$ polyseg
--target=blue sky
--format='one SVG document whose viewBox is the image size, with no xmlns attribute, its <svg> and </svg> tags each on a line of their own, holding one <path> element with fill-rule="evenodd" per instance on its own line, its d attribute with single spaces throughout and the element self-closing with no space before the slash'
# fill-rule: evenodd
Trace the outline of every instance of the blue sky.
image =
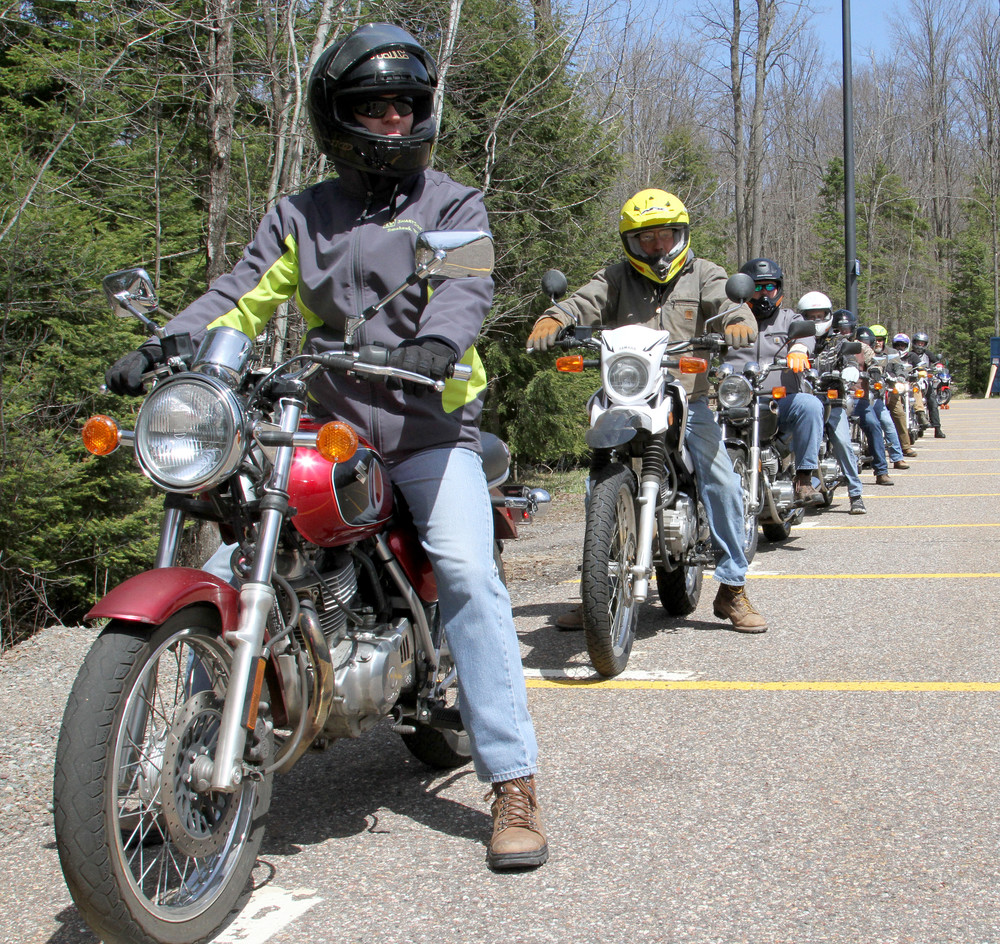
<svg viewBox="0 0 1000 944">
<path fill-rule="evenodd" d="M 893 0 L 852 0 L 850 7 L 852 46 L 852 57 L 855 65 L 866 59 L 870 49 L 878 55 L 889 53 L 891 40 L 886 16 L 900 6 Z M 842 57 L 842 6 L 840 0 L 824 0 L 827 6 L 816 5 L 818 11 L 812 19 L 813 27 L 824 46 L 827 58 L 840 62 Z"/>
</svg>

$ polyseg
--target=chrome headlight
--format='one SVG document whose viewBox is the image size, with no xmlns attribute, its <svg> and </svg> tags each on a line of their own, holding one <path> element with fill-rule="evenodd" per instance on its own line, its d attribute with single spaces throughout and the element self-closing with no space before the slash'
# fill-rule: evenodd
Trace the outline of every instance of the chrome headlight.
<svg viewBox="0 0 1000 944">
<path fill-rule="evenodd" d="M 717 395 L 719 405 L 726 409 L 740 408 L 748 406 L 753 398 L 753 390 L 751 384 L 746 378 L 736 375 L 730 375 L 719 385 Z"/>
<path fill-rule="evenodd" d="M 216 379 L 187 373 L 159 384 L 143 403 L 137 418 L 135 433 L 135 448 L 138 461 L 145 474 L 158 486 L 167 492 L 196 492 L 212 487 L 233 474 L 238 467 L 244 449 L 243 417 L 239 402 L 225 384 Z"/>
<path fill-rule="evenodd" d="M 647 360 L 630 354 L 617 355 L 607 369 L 607 383 L 611 391 L 618 396 L 624 398 L 632 398 L 641 395 L 646 388 L 649 378 L 649 364 Z"/>
</svg>

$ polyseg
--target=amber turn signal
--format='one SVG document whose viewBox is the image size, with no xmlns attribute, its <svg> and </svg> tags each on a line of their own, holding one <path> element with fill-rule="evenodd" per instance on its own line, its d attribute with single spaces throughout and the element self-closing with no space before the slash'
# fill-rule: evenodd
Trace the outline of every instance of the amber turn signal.
<svg viewBox="0 0 1000 944">
<path fill-rule="evenodd" d="M 838 399 L 838 392 L 835 388 L 827 389 L 827 395 L 828 399 L 833 400 Z"/>
<path fill-rule="evenodd" d="M 560 357 L 556 359 L 556 370 L 563 372 L 582 372 L 584 368 L 584 359 L 582 355 L 569 355 Z"/>
<path fill-rule="evenodd" d="M 695 374 L 707 372 L 708 364 L 706 360 L 702 358 L 686 357 L 679 358 L 679 369 L 681 373 L 690 374 Z"/>
<path fill-rule="evenodd" d="M 85 422 L 82 432 L 82 436 L 85 447 L 90 453 L 100 456 L 110 455 L 118 448 L 121 438 L 120 430 L 115 420 L 105 415 L 94 415 Z"/>
<path fill-rule="evenodd" d="M 862 399 L 866 397 L 865 389 L 861 388 L 854 389 L 854 394 L 855 398 Z"/>
<path fill-rule="evenodd" d="M 358 436 L 354 429 L 347 424 L 339 421 L 333 421 L 323 425 L 317 433 L 316 449 L 323 458 L 331 462 L 342 462 L 354 456 L 358 447 Z"/>
<path fill-rule="evenodd" d="M 774 399 L 781 399 L 785 397 L 787 392 L 785 386 L 777 386 L 772 389 L 771 394 Z"/>
</svg>

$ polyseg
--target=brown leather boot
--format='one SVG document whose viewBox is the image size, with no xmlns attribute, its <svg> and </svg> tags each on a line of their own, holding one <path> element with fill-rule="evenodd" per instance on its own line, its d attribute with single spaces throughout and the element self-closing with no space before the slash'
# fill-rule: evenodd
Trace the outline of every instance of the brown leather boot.
<svg viewBox="0 0 1000 944">
<path fill-rule="evenodd" d="M 800 470 L 795 474 L 794 487 L 795 504 L 802 506 L 815 506 L 823 503 L 823 495 L 812 486 L 812 478 L 815 470 Z"/>
<path fill-rule="evenodd" d="M 500 870 L 536 867 L 545 863 L 548 857 L 548 848 L 539 813 L 534 775 L 493 784 L 483 799 L 494 797 L 491 809 L 495 826 L 487 851 L 487 863 L 493 870 Z"/>
<path fill-rule="evenodd" d="M 744 586 L 737 586 L 720 584 L 718 592 L 713 604 L 713 613 L 717 618 L 730 620 L 737 631 L 747 633 L 762 633 L 767 631 L 767 623 L 765 619 L 752 605 L 746 595 Z"/>
</svg>

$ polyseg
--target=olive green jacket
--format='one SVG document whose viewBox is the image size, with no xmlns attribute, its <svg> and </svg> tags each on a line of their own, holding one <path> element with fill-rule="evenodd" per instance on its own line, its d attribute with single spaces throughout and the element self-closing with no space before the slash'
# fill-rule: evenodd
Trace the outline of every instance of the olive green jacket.
<svg viewBox="0 0 1000 944">
<path fill-rule="evenodd" d="M 566 310 L 579 318 L 579 323 L 585 325 L 599 324 L 610 327 L 637 324 L 668 331 L 672 341 L 684 340 L 707 333 L 722 333 L 725 327 L 736 322 L 747 324 L 756 332 L 756 321 L 746 304 L 735 307 L 725 294 L 726 273 L 723 268 L 707 260 L 695 257 L 689 250 L 688 258 L 679 275 L 670 283 L 662 286 L 643 276 L 625 259 L 597 272 L 589 282 L 559 304 L 564 311 L 553 305 L 541 316 L 555 318 L 565 325 L 573 323 Z M 681 382 L 692 399 L 706 396 L 709 390 L 707 374 L 681 375 Z M 722 311 L 729 312 L 705 328 L 705 321 Z"/>
</svg>

